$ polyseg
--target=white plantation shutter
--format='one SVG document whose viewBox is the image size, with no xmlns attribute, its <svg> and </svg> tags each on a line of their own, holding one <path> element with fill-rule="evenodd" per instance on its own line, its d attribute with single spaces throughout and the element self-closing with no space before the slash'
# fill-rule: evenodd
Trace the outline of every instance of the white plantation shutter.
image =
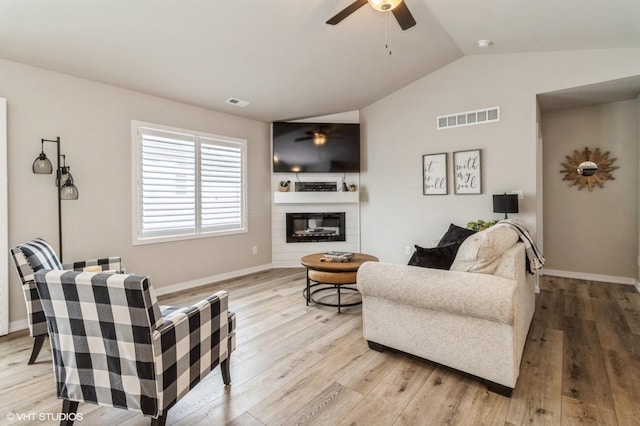
<svg viewBox="0 0 640 426">
<path fill-rule="evenodd" d="M 137 180 L 136 217 L 134 244 L 205 236 L 214 233 L 246 232 L 245 173 L 246 141 L 187 132 L 162 126 L 146 127 L 145 123 L 133 122 L 137 144 L 135 164 Z"/>
<path fill-rule="evenodd" d="M 186 135 L 164 134 L 157 132 L 149 131 L 142 134 L 142 237 L 155 237 L 171 235 L 187 235 L 196 233 L 196 213 L 195 162 L 196 158 L 195 139 Z"/>
<path fill-rule="evenodd" d="M 236 143 L 231 143 L 218 140 L 208 140 L 203 138 L 201 145 L 201 225 L 203 231 L 212 230 L 235 229 L 243 225 L 243 211 L 242 146 Z"/>
</svg>

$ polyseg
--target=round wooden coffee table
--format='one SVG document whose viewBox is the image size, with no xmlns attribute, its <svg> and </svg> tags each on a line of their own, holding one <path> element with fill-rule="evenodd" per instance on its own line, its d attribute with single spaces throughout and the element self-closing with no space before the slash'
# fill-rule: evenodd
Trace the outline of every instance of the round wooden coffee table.
<svg viewBox="0 0 640 426">
<path fill-rule="evenodd" d="M 358 268 L 364 263 L 370 261 L 378 261 L 378 258 L 367 254 L 357 253 L 347 262 L 329 261 L 324 261 L 324 253 L 315 253 L 302 257 L 301 264 L 307 268 L 307 273 L 306 288 L 303 293 L 306 299 L 306 303 L 313 302 L 319 305 L 337 307 L 340 314 L 342 307 L 361 305 L 362 301 L 354 302 L 346 304 L 341 304 L 341 294 L 343 291 L 347 292 L 357 292 L 357 288 L 347 286 L 356 283 L 356 277 Z M 323 302 L 312 296 L 315 294 L 332 290 L 336 290 L 338 298 L 338 303 Z M 311 284 L 312 280 L 316 284 Z"/>
</svg>

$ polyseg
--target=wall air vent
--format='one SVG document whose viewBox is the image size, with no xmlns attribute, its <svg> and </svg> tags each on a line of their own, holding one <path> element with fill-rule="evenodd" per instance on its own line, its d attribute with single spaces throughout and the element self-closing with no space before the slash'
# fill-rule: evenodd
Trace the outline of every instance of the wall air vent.
<svg viewBox="0 0 640 426">
<path fill-rule="evenodd" d="M 250 103 L 247 101 L 242 100 L 235 98 L 230 98 L 225 102 L 227 103 L 236 106 L 245 108 Z"/>
<path fill-rule="evenodd" d="M 437 129 L 445 129 L 457 127 L 481 124 L 498 121 L 500 120 L 500 106 L 472 111 L 463 112 L 450 115 L 441 116 L 437 117 Z"/>
</svg>

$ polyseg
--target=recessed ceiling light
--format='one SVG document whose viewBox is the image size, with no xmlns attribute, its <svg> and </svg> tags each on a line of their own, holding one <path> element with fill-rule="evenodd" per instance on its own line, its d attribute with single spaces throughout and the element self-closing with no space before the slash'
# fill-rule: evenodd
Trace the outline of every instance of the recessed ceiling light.
<svg viewBox="0 0 640 426">
<path fill-rule="evenodd" d="M 241 107 L 245 107 L 250 104 L 248 103 L 250 102 L 246 101 L 235 98 L 232 97 L 232 98 L 227 99 L 226 103 L 236 106 Z"/>
<path fill-rule="evenodd" d="M 493 44 L 494 43 L 490 40 L 479 40 L 477 43 L 480 48 L 487 48 Z"/>
</svg>

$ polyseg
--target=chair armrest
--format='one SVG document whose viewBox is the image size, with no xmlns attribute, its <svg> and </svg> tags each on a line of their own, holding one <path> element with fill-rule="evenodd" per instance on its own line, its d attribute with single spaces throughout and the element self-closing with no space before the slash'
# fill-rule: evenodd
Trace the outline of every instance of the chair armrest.
<svg viewBox="0 0 640 426">
<path fill-rule="evenodd" d="M 94 272 L 107 271 L 119 273 L 123 273 L 124 271 L 121 257 L 117 256 L 116 257 L 100 258 L 67 263 L 62 264 L 63 270 L 68 270 L 83 271 L 87 268 L 87 272 Z"/>
<path fill-rule="evenodd" d="M 157 386 L 160 397 L 159 405 L 162 411 L 171 406 L 202 379 L 214 368 L 229 357 L 228 348 L 228 292 L 219 291 L 189 307 L 171 311 L 164 318 L 164 323 L 154 331 L 152 335 L 156 365 Z"/>
</svg>

